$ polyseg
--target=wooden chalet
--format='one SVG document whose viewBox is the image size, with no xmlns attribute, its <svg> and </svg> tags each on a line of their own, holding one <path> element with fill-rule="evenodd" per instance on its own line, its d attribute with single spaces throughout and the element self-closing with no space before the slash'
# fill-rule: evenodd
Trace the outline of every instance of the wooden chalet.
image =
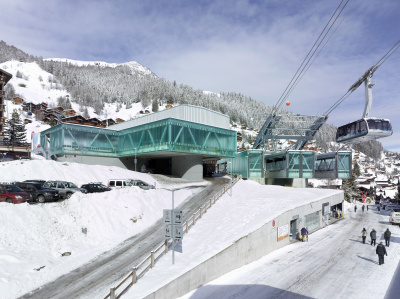
<svg viewBox="0 0 400 299">
<path fill-rule="evenodd" d="M 102 121 L 101 120 L 102 125 L 104 125 L 106 127 L 113 125 L 117 122 L 116 121 L 110 118 L 111 119 L 106 119 Z"/>
<path fill-rule="evenodd" d="M 174 107 L 170 104 L 168 104 L 164 107 L 167 109 Z"/>
<path fill-rule="evenodd" d="M 86 120 L 83 116 L 79 115 L 75 115 L 77 116 L 69 117 L 62 118 L 62 122 L 64 123 L 79 124 L 85 124 L 83 123 L 87 121 Z"/>
<path fill-rule="evenodd" d="M 14 97 L 13 100 L 13 104 L 19 105 L 23 105 L 21 104 L 25 101 L 20 97 Z"/>
<path fill-rule="evenodd" d="M 67 117 L 76 116 L 76 111 L 73 109 L 67 109 L 65 110 L 64 111 L 64 115 Z"/>
<path fill-rule="evenodd" d="M 116 121 L 116 123 L 121 123 L 126 121 L 120 118 L 117 118 Z"/>
<path fill-rule="evenodd" d="M 90 119 L 86 119 L 86 121 L 82 124 L 85 125 L 99 127 L 103 127 L 102 123 L 99 119 L 95 118 L 88 118 Z"/>
</svg>

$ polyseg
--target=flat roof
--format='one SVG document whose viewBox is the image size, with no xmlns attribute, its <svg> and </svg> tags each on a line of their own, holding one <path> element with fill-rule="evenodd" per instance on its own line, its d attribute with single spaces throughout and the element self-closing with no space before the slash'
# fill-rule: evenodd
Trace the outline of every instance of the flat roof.
<svg viewBox="0 0 400 299">
<path fill-rule="evenodd" d="M 225 129 L 230 129 L 230 117 L 221 113 L 202 107 L 187 104 L 183 104 L 178 106 L 163 110 L 159 112 L 144 115 L 131 120 L 109 126 L 105 129 L 118 131 L 137 126 L 150 123 L 156 121 L 171 118 L 182 120 Z"/>
</svg>

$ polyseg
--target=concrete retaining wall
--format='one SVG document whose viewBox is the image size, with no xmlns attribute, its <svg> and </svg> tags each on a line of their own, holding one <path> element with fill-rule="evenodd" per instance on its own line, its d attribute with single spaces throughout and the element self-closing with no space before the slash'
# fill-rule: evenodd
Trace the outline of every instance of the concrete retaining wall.
<svg viewBox="0 0 400 299">
<path fill-rule="evenodd" d="M 328 202 L 334 205 L 343 201 L 343 193 L 339 193 L 302 206 L 286 212 L 275 218 L 275 227 L 272 226 L 272 221 L 268 222 L 258 229 L 236 241 L 236 242 L 202 263 L 189 271 L 178 277 L 161 288 L 146 297 L 147 299 L 170 298 L 174 298 L 182 296 L 191 291 L 231 271 L 241 267 L 256 260 L 273 251 L 289 244 L 290 240 L 286 238 L 278 242 L 277 239 L 277 228 L 289 224 L 291 220 L 295 219 L 299 222 L 298 227 L 302 227 L 305 215 L 322 210 L 322 204 Z M 325 225 L 322 220 L 321 212 L 320 215 L 320 228 Z"/>
<path fill-rule="evenodd" d="M 183 179 L 195 181 L 203 179 L 203 157 L 194 155 L 190 156 L 188 155 L 186 156 L 176 156 L 172 157 L 172 175 L 174 175 L 183 178 Z"/>
</svg>

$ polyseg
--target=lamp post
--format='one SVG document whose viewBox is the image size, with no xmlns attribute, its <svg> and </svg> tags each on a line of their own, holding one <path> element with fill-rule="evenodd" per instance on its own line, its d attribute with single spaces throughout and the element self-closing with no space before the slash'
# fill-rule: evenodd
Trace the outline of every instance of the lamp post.
<svg viewBox="0 0 400 299">
<path fill-rule="evenodd" d="M 135 146 L 134 150 L 135 148 L 135 158 L 134 162 L 135 166 L 135 173 L 137 170 L 137 149 Z"/>
<path fill-rule="evenodd" d="M 179 190 L 186 189 L 196 188 L 200 187 L 204 187 L 205 186 L 200 186 L 192 185 L 194 186 L 189 186 L 185 187 L 170 189 L 164 188 L 160 188 L 158 189 L 162 189 L 173 192 L 172 193 L 172 212 L 174 209 L 174 192 Z M 173 237 L 172 252 L 172 264 L 174 264 L 174 259 L 175 261 L 174 255 L 175 249 L 174 251 L 175 245 L 175 240 Z"/>
</svg>

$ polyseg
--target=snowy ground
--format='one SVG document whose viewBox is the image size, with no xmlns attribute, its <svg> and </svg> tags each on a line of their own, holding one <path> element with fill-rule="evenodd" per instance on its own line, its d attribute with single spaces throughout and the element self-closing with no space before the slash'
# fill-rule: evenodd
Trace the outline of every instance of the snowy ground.
<svg viewBox="0 0 400 299">
<path fill-rule="evenodd" d="M 15 298 L 80 266 L 103 252 L 111 249 L 124 240 L 150 226 L 161 217 L 163 209 L 171 207 L 171 192 L 163 189 L 151 190 L 146 191 L 136 187 L 97 194 L 89 194 L 75 193 L 70 199 L 57 202 L 41 204 L 17 204 L 0 203 L 0 270 L 0 298 Z M 65 180 L 80 185 L 90 182 L 102 182 L 106 185 L 109 179 L 122 178 L 140 179 L 151 184 L 155 184 L 155 179 L 149 175 L 126 170 L 117 167 L 93 166 L 74 163 L 64 163 L 42 160 L 18 161 L 0 163 L 0 182 L 21 181 L 28 179 Z M 207 182 L 190 182 L 178 179 L 157 181 L 157 187 L 170 189 L 187 186 L 205 186 Z M 175 191 L 175 204 L 177 205 L 193 194 L 199 192 L 202 188 Z M 63 257 L 63 252 L 72 252 L 71 256 Z"/>
<path fill-rule="evenodd" d="M 229 273 L 201 287 L 182 297 L 194 299 L 205 298 L 330 298 L 384 298 L 384 297 L 400 259 L 400 227 L 391 226 L 388 222 L 388 212 L 379 212 L 374 208 L 362 213 L 360 207 L 355 214 L 352 206 L 347 205 L 345 219 L 309 236 L 309 242 L 292 244 L 269 254 L 257 261 Z M 370 232 L 373 227 L 377 232 L 377 241 L 384 241 L 383 233 L 388 227 L 392 232 L 391 242 L 384 265 L 378 266 L 378 258 L 375 252 L 375 247 L 367 243 L 371 240 L 368 235 L 366 244 L 362 244 L 360 233 L 363 227 Z"/>
<path fill-rule="evenodd" d="M 252 181 L 240 181 L 233 187 L 233 195 L 225 194 L 196 224 L 183 239 L 183 253 L 175 254 L 175 263 L 172 267 L 172 256 L 171 252 L 157 263 L 156 267 L 150 270 L 138 283 L 131 287 L 124 298 L 142 298 L 158 289 L 169 282 L 226 248 L 239 239 L 256 230 L 283 213 L 294 208 L 313 202 L 342 191 L 335 190 L 327 190 L 315 188 L 309 188 L 303 189 L 261 185 Z"/>
</svg>

